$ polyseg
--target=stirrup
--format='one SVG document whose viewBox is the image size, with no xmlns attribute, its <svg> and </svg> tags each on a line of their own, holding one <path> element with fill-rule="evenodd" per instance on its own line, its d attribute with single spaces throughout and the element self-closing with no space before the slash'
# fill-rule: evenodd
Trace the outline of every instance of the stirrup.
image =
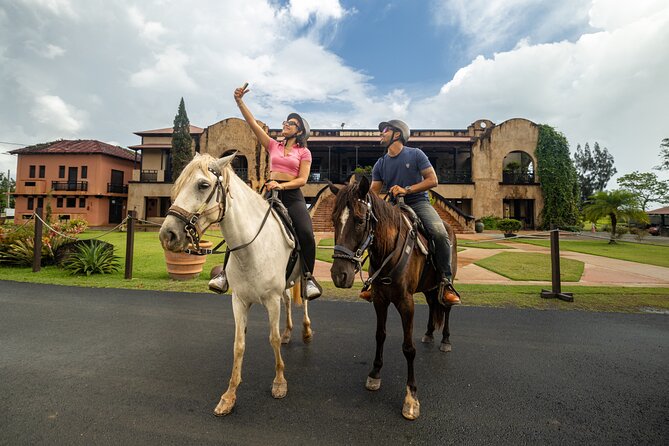
<svg viewBox="0 0 669 446">
<path fill-rule="evenodd" d="M 457 305 L 461 303 L 461 297 L 459 293 L 455 289 L 451 281 L 447 278 L 443 278 L 439 285 L 438 292 L 438 299 L 439 303 L 445 306 Z M 444 296 L 447 291 L 457 296 L 457 301 L 447 301 Z"/>
<path fill-rule="evenodd" d="M 212 278 L 208 283 L 209 290 L 210 290 L 219 294 L 223 294 L 227 292 L 229 288 L 229 284 L 224 270 L 222 272 Z"/>
<path fill-rule="evenodd" d="M 304 297 L 310 301 L 316 299 L 322 295 L 322 288 L 311 274 L 305 274 L 303 283 L 304 289 Z"/>
</svg>

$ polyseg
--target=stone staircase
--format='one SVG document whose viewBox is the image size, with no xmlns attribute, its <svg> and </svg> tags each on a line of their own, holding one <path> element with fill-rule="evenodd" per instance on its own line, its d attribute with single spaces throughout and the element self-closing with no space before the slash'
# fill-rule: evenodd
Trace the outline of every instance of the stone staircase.
<svg viewBox="0 0 669 446">
<path fill-rule="evenodd" d="M 453 229 L 456 234 L 468 233 L 469 231 L 465 230 L 462 226 L 450 213 L 446 211 L 440 206 L 434 206 L 437 212 L 441 219 L 448 223 Z"/>
<path fill-rule="evenodd" d="M 329 196 L 325 197 L 321 200 L 316 209 L 312 219 L 313 228 L 314 232 L 327 232 L 331 233 L 335 231 L 332 222 L 332 216 L 335 199 L 334 195 Z"/>
</svg>

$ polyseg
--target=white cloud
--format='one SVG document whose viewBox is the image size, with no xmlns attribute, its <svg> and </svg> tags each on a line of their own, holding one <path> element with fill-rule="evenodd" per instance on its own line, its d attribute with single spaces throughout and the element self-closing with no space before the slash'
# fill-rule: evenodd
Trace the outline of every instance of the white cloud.
<svg viewBox="0 0 669 446">
<path fill-rule="evenodd" d="M 42 50 L 41 53 L 45 58 L 50 59 L 54 59 L 65 54 L 65 50 L 62 48 L 56 45 L 51 44 L 47 44 Z"/>
<path fill-rule="evenodd" d="M 190 56 L 173 45 L 164 49 L 164 51 L 154 56 L 155 61 L 155 65 L 151 67 L 143 69 L 131 76 L 131 82 L 133 86 L 143 88 L 164 88 L 169 86 L 190 91 L 194 90 L 198 87 L 196 83 L 187 72 L 187 68 L 190 63 Z"/>
<path fill-rule="evenodd" d="M 133 6 L 128 9 L 128 14 L 130 21 L 138 30 L 143 39 L 153 42 L 157 42 L 167 31 L 165 27 L 160 22 L 152 21 L 147 21 L 144 16 L 136 6 Z"/>
<path fill-rule="evenodd" d="M 78 15 L 70 0 L 21 0 L 21 2 L 39 9 L 46 10 L 57 16 L 64 16 L 76 19 Z"/>
<path fill-rule="evenodd" d="M 51 95 L 43 95 L 35 98 L 35 102 L 31 114 L 40 124 L 48 126 L 68 136 L 72 136 L 78 133 L 83 127 L 83 121 L 85 117 L 85 113 L 68 104 L 59 97 Z"/>
<path fill-rule="evenodd" d="M 301 24 L 305 24 L 313 14 L 318 21 L 326 21 L 331 19 L 338 20 L 344 16 L 345 12 L 344 8 L 340 5 L 338 0 L 291 0 L 289 7 L 290 15 Z"/>
<path fill-rule="evenodd" d="M 635 170 L 648 170 L 657 161 L 639 153 L 655 154 L 662 138 L 667 137 L 666 106 L 669 101 L 669 7 L 659 8 L 653 15 L 640 15 L 637 19 L 625 21 L 611 18 L 608 9 L 596 4 L 590 12 L 592 23 L 613 28 L 585 35 L 576 41 L 536 45 L 524 44 L 511 51 L 496 53 L 491 59 L 480 56 L 458 71 L 453 78 L 442 87 L 438 95 L 415 104 L 411 110 L 413 120 L 441 127 L 445 121 L 465 126 L 478 118 L 487 117 L 497 122 L 514 117 L 524 117 L 539 123 L 548 123 L 565 133 L 573 148 L 578 143 L 598 141 L 614 155 L 619 174 Z"/>
<path fill-rule="evenodd" d="M 432 0 L 432 7 L 434 11 L 433 18 L 436 25 L 442 27 L 453 25 L 468 38 L 467 44 L 473 53 L 489 51 L 506 46 L 513 49 L 519 39 L 541 43 L 553 40 L 567 29 L 587 24 L 589 4 L 581 0 L 562 0 L 558 2 L 538 2 L 534 0 Z"/>
</svg>

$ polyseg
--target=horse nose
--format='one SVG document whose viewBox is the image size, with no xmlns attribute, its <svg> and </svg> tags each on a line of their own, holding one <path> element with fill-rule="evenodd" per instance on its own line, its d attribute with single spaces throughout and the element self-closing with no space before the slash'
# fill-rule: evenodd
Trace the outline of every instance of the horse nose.
<svg viewBox="0 0 669 446">
<path fill-rule="evenodd" d="M 170 229 L 163 228 L 159 233 L 159 237 L 164 248 L 166 248 L 175 244 L 178 238 L 175 231 Z"/>
</svg>

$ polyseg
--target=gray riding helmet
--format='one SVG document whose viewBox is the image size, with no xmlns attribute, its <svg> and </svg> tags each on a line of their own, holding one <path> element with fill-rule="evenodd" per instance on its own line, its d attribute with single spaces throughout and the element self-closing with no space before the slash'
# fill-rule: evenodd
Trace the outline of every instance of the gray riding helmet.
<svg viewBox="0 0 669 446">
<path fill-rule="evenodd" d="M 306 142 L 310 135 L 310 128 L 308 122 L 297 113 L 290 113 L 287 118 L 288 121 L 292 118 L 296 119 L 300 124 L 299 130 L 302 130 L 303 133 L 297 138 L 301 145 L 306 146 Z"/>
<path fill-rule="evenodd" d="M 384 127 L 392 127 L 396 129 L 400 132 L 403 143 L 407 142 L 410 136 L 410 128 L 406 123 L 402 121 L 397 119 L 386 121 L 379 123 L 379 131 L 383 131 Z"/>
</svg>

